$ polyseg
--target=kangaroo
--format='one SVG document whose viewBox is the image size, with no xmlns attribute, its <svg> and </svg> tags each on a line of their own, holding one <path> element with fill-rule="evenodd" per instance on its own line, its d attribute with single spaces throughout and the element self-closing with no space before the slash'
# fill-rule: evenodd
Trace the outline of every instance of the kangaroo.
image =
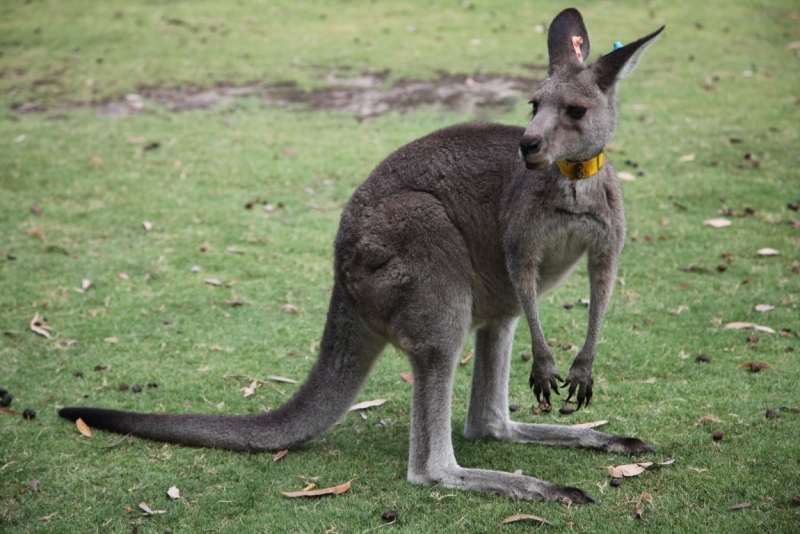
<svg viewBox="0 0 800 534">
<path fill-rule="evenodd" d="M 592 366 L 601 323 L 610 296 L 626 234 L 622 196 L 615 172 L 602 151 L 615 132 L 617 113 L 615 93 L 618 80 L 626 77 L 664 28 L 585 64 L 591 46 L 580 12 L 567 8 L 554 19 L 548 33 L 549 75 L 532 97 L 533 115 L 527 128 L 474 122 L 442 129 L 400 148 L 379 164 L 344 208 L 335 242 L 334 285 L 317 361 L 304 384 L 286 404 L 272 412 L 253 415 L 148 414 L 71 406 L 58 412 L 69 420 L 83 419 L 90 426 L 164 442 L 251 452 L 290 449 L 321 435 L 341 419 L 351 407 L 380 352 L 389 342 L 407 354 L 414 377 L 408 471 L 409 482 L 493 493 L 517 499 L 594 503 L 584 491 L 512 473 L 463 468 L 456 462 L 451 439 L 451 389 L 459 354 L 468 334 L 475 332 L 474 366 L 464 434 L 468 438 L 583 447 L 625 453 L 655 453 L 644 441 L 565 426 L 515 423 L 509 419 L 508 388 L 512 342 L 518 318 L 524 313 L 531 332 L 533 356 L 530 384 L 538 401 L 548 403 L 562 386 L 581 408 L 592 400 Z M 563 381 L 541 329 L 536 299 L 563 280 L 587 253 L 591 297 L 586 340 Z"/>
</svg>

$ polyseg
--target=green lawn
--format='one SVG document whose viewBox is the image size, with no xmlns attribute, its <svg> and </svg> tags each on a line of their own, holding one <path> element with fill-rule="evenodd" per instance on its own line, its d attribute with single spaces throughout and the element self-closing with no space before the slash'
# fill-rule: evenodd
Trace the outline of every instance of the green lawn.
<svg viewBox="0 0 800 534">
<path fill-rule="evenodd" d="M 253 413 L 283 404 L 298 386 L 270 381 L 246 399 L 241 388 L 270 374 L 302 380 L 313 362 L 323 326 L 332 278 L 332 244 L 342 206 L 374 166 L 396 148 L 439 127 L 475 119 L 525 125 L 530 108 L 522 97 L 510 108 L 484 108 L 474 113 L 425 110 L 361 120 L 351 114 L 269 105 L 253 96 L 203 110 L 179 112 L 145 99 L 145 114 L 117 117 L 97 115 L 96 106 L 153 88 L 295 82 L 305 91 L 324 86 L 324 78 L 390 70 L 388 81 L 437 78 L 439 72 L 532 77 L 546 60 L 546 34 L 535 31 L 561 9 L 550 2 L 410 2 L 363 1 L 115 2 L 13 0 L 0 4 L 0 331 L 0 382 L 14 397 L 11 410 L 36 409 L 34 421 L 0 414 L 0 532 L 321 532 L 524 532 L 540 525 L 522 522 L 497 527 L 503 518 L 521 512 L 545 517 L 548 532 L 793 532 L 800 528 L 800 508 L 791 500 L 800 493 L 800 414 L 781 410 L 779 419 L 766 419 L 765 410 L 800 406 L 800 243 L 799 214 L 786 207 L 800 199 L 800 49 L 800 9 L 790 0 L 687 3 L 577 2 L 593 38 L 593 58 L 619 40 L 628 42 L 667 24 L 667 31 L 620 90 L 620 125 L 609 158 L 637 180 L 623 183 L 630 232 L 596 358 L 594 403 L 570 416 L 532 414 L 533 395 L 527 386 L 530 365 L 518 356 L 531 348 L 523 320 L 515 343 L 510 390 L 516 421 L 574 423 L 608 419 L 605 432 L 642 437 L 674 465 L 648 471 L 613 488 L 602 466 L 649 459 L 589 451 L 463 440 L 471 363 L 457 368 L 453 420 L 456 456 L 463 466 L 514 471 L 585 489 L 600 505 L 567 507 L 412 485 L 405 480 L 412 385 L 399 376 L 410 369 L 404 355 L 390 348 L 381 357 L 359 400 L 389 399 L 382 407 L 348 415 L 332 432 L 282 458 L 171 446 L 97 431 L 90 439 L 55 414 L 58 406 L 87 405 L 157 412 Z M 542 301 L 540 315 L 563 374 L 574 356 L 563 344 L 581 345 L 588 314 L 578 301 L 589 296 L 584 266 Z M 353 479 L 351 491 L 336 497 L 291 501 L 279 493 L 305 488 L 311 478 L 321 488 Z M 722 328 L 733 320 L 757 323 L 778 331 L 767 333 Z M 729 207 L 731 226 L 718 229 L 702 224 Z M 29 330 L 36 313 L 50 324 L 51 340 Z M 754 374 L 736 366 L 754 359 L 772 366 Z M 380 515 L 391 508 L 399 512 L 398 522 L 386 527 Z M 121 382 L 143 385 L 143 392 L 119 391 Z M 166 513 L 143 517 L 139 502 Z M 643 499 L 643 520 L 636 519 L 637 501 L 645 492 L 652 500 Z M 781 252 L 776 257 L 756 254 L 765 246 Z M 165 493 L 174 484 L 182 497 L 173 501 Z M 757 313 L 756 304 L 772 304 L 776 309 Z M 710 436 L 721 428 L 727 435 L 717 443 Z"/>
</svg>

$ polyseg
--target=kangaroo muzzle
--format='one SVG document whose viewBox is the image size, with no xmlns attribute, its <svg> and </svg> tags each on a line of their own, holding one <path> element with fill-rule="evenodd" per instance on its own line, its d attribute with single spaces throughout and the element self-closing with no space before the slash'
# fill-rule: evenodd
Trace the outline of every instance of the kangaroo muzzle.
<svg viewBox="0 0 800 534">
<path fill-rule="evenodd" d="M 522 161 L 528 169 L 533 170 L 540 168 L 546 164 L 546 159 L 543 154 L 543 137 L 536 135 L 531 135 L 525 134 L 520 141 L 520 157 Z"/>
</svg>

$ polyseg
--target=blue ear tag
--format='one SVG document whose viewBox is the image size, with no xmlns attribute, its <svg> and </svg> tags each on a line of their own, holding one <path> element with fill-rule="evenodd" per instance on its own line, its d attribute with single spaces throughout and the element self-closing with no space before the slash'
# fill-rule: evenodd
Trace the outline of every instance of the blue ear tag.
<svg viewBox="0 0 800 534">
<path fill-rule="evenodd" d="M 614 51 L 615 51 L 623 47 L 624 46 L 622 42 L 620 41 L 616 41 L 613 45 L 613 50 L 605 55 L 607 55 Z"/>
</svg>

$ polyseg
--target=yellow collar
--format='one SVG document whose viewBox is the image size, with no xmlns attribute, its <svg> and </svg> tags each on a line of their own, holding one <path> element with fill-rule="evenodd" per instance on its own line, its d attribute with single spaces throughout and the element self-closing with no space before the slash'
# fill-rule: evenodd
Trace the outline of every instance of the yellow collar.
<svg viewBox="0 0 800 534">
<path fill-rule="evenodd" d="M 604 163 L 604 151 L 601 151 L 597 156 L 586 161 L 580 162 L 572 162 L 565 160 L 556 162 L 561 173 L 570 180 L 577 180 L 589 178 L 597 173 L 602 167 Z"/>
</svg>

